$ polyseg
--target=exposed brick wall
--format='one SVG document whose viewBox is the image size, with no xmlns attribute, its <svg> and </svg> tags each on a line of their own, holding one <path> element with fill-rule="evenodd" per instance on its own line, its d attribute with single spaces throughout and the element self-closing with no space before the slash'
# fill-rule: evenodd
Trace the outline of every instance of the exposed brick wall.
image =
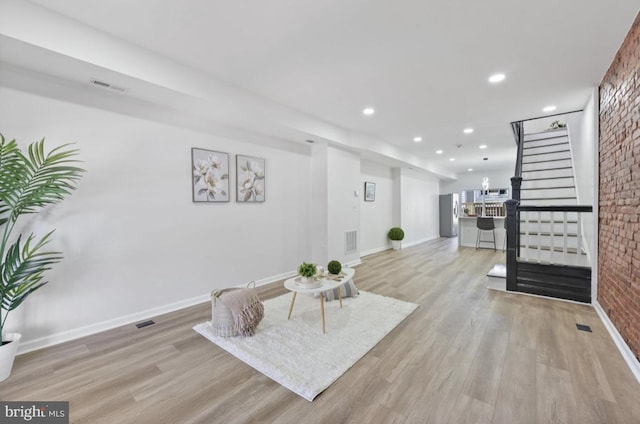
<svg viewBox="0 0 640 424">
<path fill-rule="evenodd" d="M 640 127 L 640 13 L 633 25 L 600 85 L 599 196 L 599 246 L 598 269 L 598 301 L 638 359 L 640 356 Z"/>
</svg>

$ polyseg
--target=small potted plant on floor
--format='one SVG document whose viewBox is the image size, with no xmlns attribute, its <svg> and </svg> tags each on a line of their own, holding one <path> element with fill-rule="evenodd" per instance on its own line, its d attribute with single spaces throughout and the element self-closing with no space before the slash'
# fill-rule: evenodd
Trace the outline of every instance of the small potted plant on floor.
<svg viewBox="0 0 640 424">
<path fill-rule="evenodd" d="M 44 251 L 44 247 L 50 242 L 53 230 L 39 239 L 32 233 L 25 237 L 21 234 L 11 235 L 19 216 L 36 213 L 46 206 L 58 203 L 75 188 L 75 184 L 85 170 L 74 166 L 77 150 L 68 149 L 66 145 L 55 148 L 48 153 L 44 152 L 44 139 L 28 146 L 28 154 L 24 154 L 13 140 L 7 142 L 0 133 L 0 378 L 1 382 L 10 376 L 21 333 L 4 333 L 4 328 L 8 314 L 22 304 L 29 295 L 48 283 L 42 281 L 44 272 L 48 270 L 62 259 L 62 252 Z"/>
<path fill-rule="evenodd" d="M 393 227 L 389 230 L 388 234 L 388 238 L 391 240 L 392 244 L 394 250 L 399 250 L 401 247 L 401 242 L 404 238 L 404 231 L 399 227 Z"/>
</svg>

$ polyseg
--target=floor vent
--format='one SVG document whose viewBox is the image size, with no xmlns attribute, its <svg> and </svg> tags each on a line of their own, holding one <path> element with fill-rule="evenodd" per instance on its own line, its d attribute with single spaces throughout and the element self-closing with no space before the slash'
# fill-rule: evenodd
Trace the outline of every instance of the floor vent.
<svg viewBox="0 0 640 424">
<path fill-rule="evenodd" d="M 345 234 L 345 254 L 349 254 L 357 252 L 357 230 L 352 230 L 354 231 L 347 231 Z"/>
<path fill-rule="evenodd" d="M 139 323 L 136 324 L 136 327 L 140 329 L 141 328 L 143 328 L 154 324 L 156 323 L 152 320 L 147 320 L 149 321 L 146 321 Z"/>
<path fill-rule="evenodd" d="M 577 329 L 581 331 L 590 332 L 592 332 L 591 327 L 587 325 L 580 324 L 576 324 Z"/>
</svg>

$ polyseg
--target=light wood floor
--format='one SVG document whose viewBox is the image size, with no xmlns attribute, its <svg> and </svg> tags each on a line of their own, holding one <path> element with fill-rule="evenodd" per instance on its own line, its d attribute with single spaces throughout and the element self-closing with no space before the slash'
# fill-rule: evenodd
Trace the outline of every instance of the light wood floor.
<svg viewBox="0 0 640 424">
<path fill-rule="evenodd" d="M 593 309 L 588 306 L 487 290 L 487 273 L 493 264 L 504 260 L 502 252 L 457 248 L 457 239 L 441 239 L 399 251 L 388 251 L 366 257 L 357 269 L 355 281 L 360 289 L 421 304 L 419 308 L 312 403 L 305 400 L 267 378 L 191 330 L 192 325 L 210 319 L 208 303 L 154 318 L 157 324 L 140 330 L 131 325 L 17 357 L 12 377 L 0 385 L 0 400 L 69 400 L 73 423 L 483 423 L 640 423 L 640 388 Z M 286 293 L 279 283 L 259 289 L 263 299 Z M 591 325 L 593 333 L 577 332 L 575 323 Z"/>
</svg>

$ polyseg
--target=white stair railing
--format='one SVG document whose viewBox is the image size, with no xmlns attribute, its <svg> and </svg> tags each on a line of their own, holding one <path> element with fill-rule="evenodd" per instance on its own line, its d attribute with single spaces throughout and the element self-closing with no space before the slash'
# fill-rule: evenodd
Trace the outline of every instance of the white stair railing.
<svg viewBox="0 0 640 424">
<path fill-rule="evenodd" d="M 590 266 L 589 259 L 584 248 L 584 243 L 581 222 L 584 214 L 592 213 L 592 207 L 572 205 L 562 206 L 555 205 L 543 206 L 533 206 L 519 205 L 518 209 L 520 229 L 518 260 L 559 265 Z M 563 232 L 556 232 L 560 227 Z"/>
</svg>

